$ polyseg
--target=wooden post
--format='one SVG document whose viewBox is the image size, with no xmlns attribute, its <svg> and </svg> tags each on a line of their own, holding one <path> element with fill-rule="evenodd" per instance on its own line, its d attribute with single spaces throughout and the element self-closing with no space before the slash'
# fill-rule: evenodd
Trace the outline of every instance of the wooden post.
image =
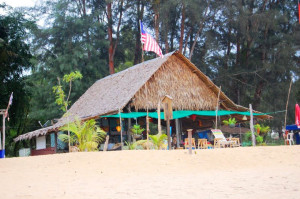
<svg viewBox="0 0 300 199">
<path fill-rule="evenodd" d="M 127 135 L 128 137 L 127 138 L 129 143 L 131 143 L 131 131 L 130 130 L 132 125 L 131 122 L 131 118 L 128 118 L 128 130 Z M 128 111 L 130 114 L 131 110 L 130 105 L 128 108 Z"/>
<path fill-rule="evenodd" d="M 147 109 L 146 121 L 146 125 L 147 139 L 147 150 L 149 150 L 149 130 L 150 132 L 149 126 L 149 122 L 148 111 L 148 107 Z"/>
<path fill-rule="evenodd" d="M 189 154 L 192 154 L 192 130 L 194 129 L 190 129 L 186 130 L 188 131 L 188 142 L 189 150 Z"/>
<path fill-rule="evenodd" d="M 103 151 L 107 151 L 109 139 L 109 135 L 106 136 L 106 142 L 105 140 Z"/>
<path fill-rule="evenodd" d="M 173 119 L 172 102 L 173 98 L 167 95 L 163 98 L 162 102 L 164 103 L 164 114 L 165 120 L 167 124 L 167 128 L 166 132 L 168 137 L 168 148 L 170 151 L 171 147 L 171 143 L 170 128 L 170 119 Z"/>
<path fill-rule="evenodd" d="M 176 132 L 177 144 L 176 145 L 178 149 L 179 147 L 179 140 L 180 142 L 179 138 L 180 131 L 179 127 L 180 129 L 179 125 L 180 127 L 179 123 L 179 119 L 175 119 Z"/>
<path fill-rule="evenodd" d="M 122 121 L 120 107 L 119 110 L 119 114 L 120 124 L 121 130 L 120 129 L 121 142 L 121 150 L 123 150 L 123 138 L 122 133 L 123 135 L 123 131 L 122 128 L 123 130 L 122 125 Z"/>
<path fill-rule="evenodd" d="M 167 125 L 167 130 L 166 128 L 168 139 L 168 150 L 172 149 L 171 148 L 171 143 L 170 128 L 170 120 L 168 117 L 166 121 Z"/>
<path fill-rule="evenodd" d="M 149 150 L 149 124 L 148 109 L 148 94 L 147 83 L 145 83 L 146 98 L 146 114 L 147 112 L 146 119 L 146 128 L 147 142 L 147 150 Z"/>
<path fill-rule="evenodd" d="M 59 132 L 55 132 L 54 134 L 55 142 L 55 153 L 57 153 L 57 142 L 58 144 L 57 140 L 58 138 L 57 133 Z"/>
<path fill-rule="evenodd" d="M 2 134 L 3 132 L 2 141 L 2 150 L 5 150 L 5 113 L 3 113 L 2 117 L 3 115 L 3 131 Z"/>
<path fill-rule="evenodd" d="M 217 99 L 216 112 L 216 120 L 215 129 L 217 129 L 217 123 L 218 125 L 217 119 L 218 115 L 219 101 L 220 94 L 221 88 L 221 86 L 220 86 Z"/>
<path fill-rule="evenodd" d="M 161 130 L 161 119 L 160 115 L 161 111 L 160 102 L 159 100 L 158 105 L 157 111 L 158 117 L 158 133 L 161 134 L 162 133 Z"/>
<path fill-rule="evenodd" d="M 255 141 L 254 127 L 253 120 L 253 115 L 252 104 L 249 104 L 250 114 L 250 126 L 252 137 L 252 145 L 255 146 L 256 146 Z"/>
<path fill-rule="evenodd" d="M 2 148 L 3 144 L 2 142 L 3 140 L 1 138 L 3 138 L 5 130 L 5 113 L 6 109 L 0 109 L 0 115 L 2 115 L 3 119 L 3 123 L 2 136 L 0 136 L 0 146 L 0 150 L 4 149 Z"/>
</svg>

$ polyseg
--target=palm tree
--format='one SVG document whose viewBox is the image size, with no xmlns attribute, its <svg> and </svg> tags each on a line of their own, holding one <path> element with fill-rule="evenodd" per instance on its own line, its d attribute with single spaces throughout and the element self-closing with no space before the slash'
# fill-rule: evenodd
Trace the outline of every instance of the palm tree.
<svg viewBox="0 0 300 199">
<path fill-rule="evenodd" d="M 167 139 L 167 136 L 168 135 L 159 133 L 155 135 L 149 135 L 149 136 L 151 140 L 151 141 L 156 149 L 161 149 L 163 145 L 165 140 Z"/>
<path fill-rule="evenodd" d="M 98 147 L 99 143 L 103 141 L 106 135 L 106 132 L 101 129 L 97 124 L 96 126 L 96 121 L 93 119 L 86 121 L 80 121 L 77 117 L 76 120 L 60 128 L 60 130 L 65 131 L 69 131 L 73 133 L 70 136 L 70 143 L 77 145 L 79 149 L 79 151 L 94 151 L 98 149 Z M 64 142 L 68 142 L 69 140 L 69 136 L 65 134 L 61 134 L 58 138 Z"/>
</svg>

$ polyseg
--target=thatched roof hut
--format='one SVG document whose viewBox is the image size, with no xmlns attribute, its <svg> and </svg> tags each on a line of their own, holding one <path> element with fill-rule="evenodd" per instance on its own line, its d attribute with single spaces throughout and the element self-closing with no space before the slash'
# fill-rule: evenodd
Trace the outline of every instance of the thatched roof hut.
<svg viewBox="0 0 300 199">
<path fill-rule="evenodd" d="M 69 121 L 73 120 L 75 116 L 83 120 L 95 118 L 107 114 L 117 113 L 119 109 L 122 110 L 126 107 L 130 107 L 132 110 L 151 109 L 157 109 L 157 103 L 166 95 L 173 97 L 173 110 L 215 110 L 216 106 L 219 89 L 214 83 L 183 55 L 177 51 L 165 55 L 163 58 L 153 59 L 136 65 L 118 73 L 106 77 L 95 82 L 71 107 L 68 112 L 68 117 L 63 117 L 53 126 L 37 130 L 17 137 L 15 141 L 27 139 L 41 135 L 47 134 L 47 132 L 54 131 Z M 220 109 L 226 110 L 243 111 L 247 111 L 249 109 L 236 104 L 231 100 L 222 92 L 220 94 Z M 269 116 L 264 115 L 260 118 L 268 118 Z"/>
</svg>

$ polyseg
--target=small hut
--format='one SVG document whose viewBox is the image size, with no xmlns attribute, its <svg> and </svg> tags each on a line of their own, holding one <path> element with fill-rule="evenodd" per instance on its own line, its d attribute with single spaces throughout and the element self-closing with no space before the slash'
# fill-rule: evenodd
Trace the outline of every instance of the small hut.
<svg viewBox="0 0 300 199">
<path fill-rule="evenodd" d="M 159 103 L 162 98 L 167 95 L 172 97 L 173 101 L 173 110 L 215 110 L 217 105 L 219 89 L 215 84 L 192 63 L 184 56 L 180 52 L 177 51 L 166 54 L 163 58 L 157 58 L 138 64 L 118 73 L 106 77 L 95 82 L 71 107 L 68 112 L 67 116 L 61 118 L 57 123 L 50 127 L 44 128 L 18 136 L 14 141 L 20 141 L 46 135 L 53 131 L 57 132 L 59 128 L 68 122 L 73 121 L 75 117 L 85 120 L 95 118 L 99 118 L 103 115 L 119 113 L 117 111 L 126 112 L 137 111 L 149 109 L 151 111 L 156 111 Z M 221 91 L 219 98 L 219 110 L 248 111 L 248 108 L 236 104 L 231 100 Z M 212 127 L 213 118 L 198 117 L 198 119 L 203 119 L 203 126 Z M 189 125 L 197 124 L 194 118 L 183 123 Z M 260 119 L 271 118 L 267 115 L 259 115 Z M 118 134 L 111 129 L 105 129 L 113 133 Z"/>
</svg>

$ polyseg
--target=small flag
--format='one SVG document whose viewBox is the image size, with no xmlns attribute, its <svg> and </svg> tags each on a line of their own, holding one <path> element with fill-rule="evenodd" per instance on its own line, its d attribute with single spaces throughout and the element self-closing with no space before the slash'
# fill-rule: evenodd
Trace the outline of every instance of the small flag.
<svg viewBox="0 0 300 199">
<path fill-rule="evenodd" d="M 12 104 L 13 96 L 13 91 L 10 96 L 8 107 L 9 106 Z"/>
<path fill-rule="evenodd" d="M 161 49 L 154 38 L 144 30 L 142 22 L 140 22 L 141 34 L 141 40 L 142 44 L 144 44 L 143 50 L 147 51 L 151 51 L 156 53 L 158 56 L 163 57 L 163 55 Z"/>
<path fill-rule="evenodd" d="M 296 124 L 299 129 L 300 127 L 300 107 L 297 103 L 295 106 L 295 124 Z"/>
<path fill-rule="evenodd" d="M 10 97 L 7 108 L 5 112 L 5 119 L 7 116 L 9 121 L 8 112 L 9 108 L 12 103 L 13 97 L 13 91 L 10 96 Z"/>
<path fill-rule="evenodd" d="M 300 23 L 300 5 L 299 0 L 298 1 L 298 9 L 299 21 L 299 25 Z"/>
</svg>

